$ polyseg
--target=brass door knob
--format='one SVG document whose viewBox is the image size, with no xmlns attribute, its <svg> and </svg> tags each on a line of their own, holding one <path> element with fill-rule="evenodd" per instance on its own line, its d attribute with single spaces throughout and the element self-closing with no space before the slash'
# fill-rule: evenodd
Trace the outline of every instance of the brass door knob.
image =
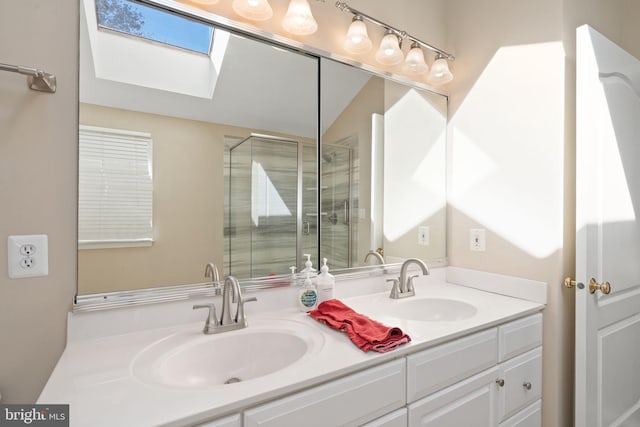
<svg viewBox="0 0 640 427">
<path fill-rule="evenodd" d="M 599 290 L 604 294 L 609 294 L 611 291 L 611 286 L 609 282 L 604 282 L 600 284 L 599 285 L 595 279 L 596 278 L 591 278 L 589 284 L 589 290 L 591 294 L 595 293 L 597 291 L 595 290 Z"/>
</svg>

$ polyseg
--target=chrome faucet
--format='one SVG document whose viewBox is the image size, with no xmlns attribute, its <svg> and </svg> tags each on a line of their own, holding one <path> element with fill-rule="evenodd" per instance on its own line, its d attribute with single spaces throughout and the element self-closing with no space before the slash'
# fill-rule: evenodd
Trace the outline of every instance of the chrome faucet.
<svg viewBox="0 0 640 427">
<path fill-rule="evenodd" d="M 364 262 L 366 265 L 369 259 L 369 258 L 373 257 L 377 260 L 380 265 L 385 264 L 385 261 L 383 257 L 379 252 L 372 250 L 371 250 L 365 255 Z"/>
<path fill-rule="evenodd" d="M 216 266 L 213 262 L 211 262 L 206 265 L 205 270 L 204 277 L 207 278 L 211 278 L 214 287 L 217 287 L 220 280 L 218 270 Z"/>
<path fill-rule="evenodd" d="M 417 264 L 421 269 L 424 275 L 428 275 L 429 273 L 428 267 L 422 260 L 415 258 L 409 258 L 403 262 L 400 271 L 400 275 L 398 279 L 388 279 L 387 282 L 393 282 L 393 286 L 389 298 L 396 299 L 413 296 L 415 295 L 415 291 L 413 283 L 413 279 L 420 276 L 418 275 L 414 275 L 407 277 L 409 266 L 412 264 Z"/>
<path fill-rule="evenodd" d="M 205 324 L 203 331 L 206 334 L 214 334 L 243 328 L 249 326 L 244 311 L 244 303 L 253 301 L 257 301 L 257 297 L 244 298 L 241 293 L 241 289 L 238 280 L 232 276 L 228 276 L 224 281 L 223 286 L 221 315 L 219 319 L 216 316 L 216 309 L 215 304 L 210 304 L 194 305 L 192 309 L 208 308 L 209 312 Z M 230 309 L 232 303 L 236 303 L 236 311 L 234 317 L 231 316 Z"/>
</svg>

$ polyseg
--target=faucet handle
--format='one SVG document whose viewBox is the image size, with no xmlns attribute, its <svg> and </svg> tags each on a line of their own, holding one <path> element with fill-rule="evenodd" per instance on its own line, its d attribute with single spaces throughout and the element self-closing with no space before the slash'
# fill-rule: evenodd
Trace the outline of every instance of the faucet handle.
<svg viewBox="0 0 640 427">
<path fill-rule="evenodd" d="M 411 275 L 408 279 L 407 288 L 407 292 L 414 292 L 413 278 L 414 279 L 420 276 L 418 275 Z"/>
<path fill-rule="evenodd" d="M 246 327 L 246 318 L 244 312 L 244 303 L 249 302 L 256 302 L 258 298 L 254 297 L 251 297 L 245 298 L 241 296 L 238 298 L 236 314 L 234 319 L 236 323 L 243 323 Z"/>
<path fill-rule="evenodd" d="M 216 309 L 215 304 L 200 304 L 196 305 L 193 305 L 193 309 L 209 308 L 208 316 L 205 321 L 205 325 L 202 331 L 206 334 L 212 334 L 215 327 L 219 325 L 218 320 L 216 316 Z"/>
<path fill-rule="evenodd" d="M 396 299 L 399 298 L 400 291 L 399 287 L 399 283 L 400 283 L 398 279 L 387 279 L 386 282 L 392 282 L 393 284 L 390 295 L 390 298 Z"/>
</svg>

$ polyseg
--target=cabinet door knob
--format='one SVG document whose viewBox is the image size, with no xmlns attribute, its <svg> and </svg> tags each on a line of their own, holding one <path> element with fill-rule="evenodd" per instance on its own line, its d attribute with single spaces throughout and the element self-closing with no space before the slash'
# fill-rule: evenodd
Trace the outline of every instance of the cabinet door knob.
<svg viewBox="0 0 640 427">
<path fill-rule="evenodd" d="M 525 382 L 524 381 L 523 386 L 526 390 L 531 390 L 532 386 L 533 385 L 529 382 Z"/>
<path fill-rule="evenodd" d="M 498 386 L 503 387 L 504 387 L 505 383 L 504 379 L 498 378 L 495 382 Z"/>
</svg>

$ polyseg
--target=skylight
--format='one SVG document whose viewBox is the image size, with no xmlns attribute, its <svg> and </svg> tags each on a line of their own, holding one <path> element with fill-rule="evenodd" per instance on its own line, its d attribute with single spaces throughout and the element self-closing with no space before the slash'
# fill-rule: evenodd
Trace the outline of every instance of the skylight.
<svg viewBox="0 0 640 427">
<path fill-rule="evenodd" d="M 95 0 L 98 28 L 114 31 L 207 55 L 210 54 L 214 30 L 212 26 L 198 22 L 145 5 L 129 0 Z"/>
</svg>

